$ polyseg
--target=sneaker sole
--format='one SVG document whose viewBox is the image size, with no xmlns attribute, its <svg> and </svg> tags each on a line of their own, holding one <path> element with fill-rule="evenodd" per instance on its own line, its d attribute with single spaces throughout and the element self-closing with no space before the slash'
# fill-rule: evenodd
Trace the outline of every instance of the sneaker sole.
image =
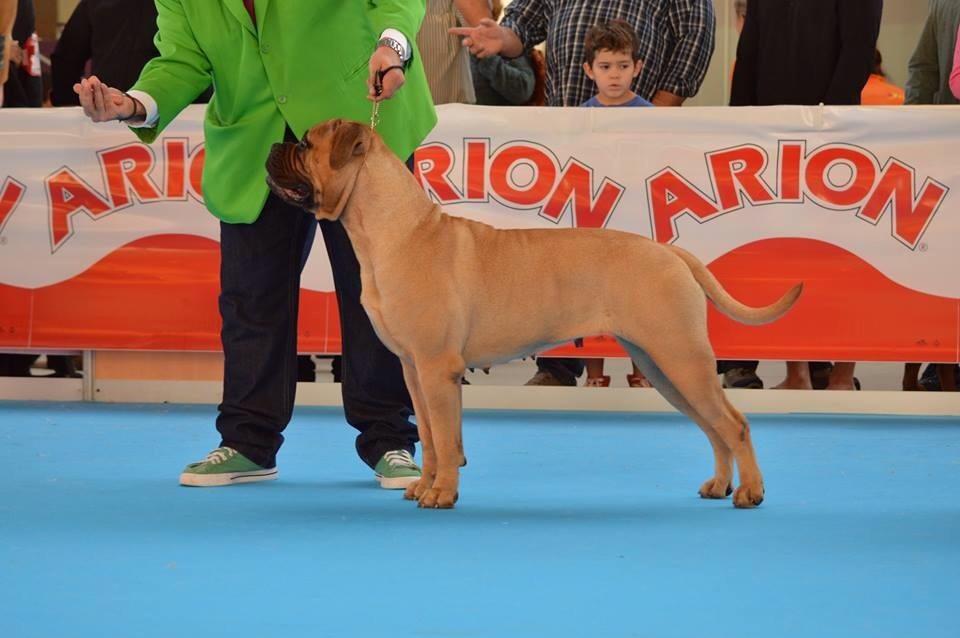
<svg viewBox="0 0 960 638">
<path fill-rule="evenodd" d="M 378 474 L 374 476 L 382 489 L 404 489 L 419 479 L 419 476 L 388 478 Z"/>
<path fill-rule="evenodd" d="M 278 471 L 275 469 L 251 472 L 220 473 L 209 474 L 182 473 L 179 478 L 180 486 L 205 487 L 222 486 L 263 481 L 274 480 L 278 478 Z"/>
</svg>

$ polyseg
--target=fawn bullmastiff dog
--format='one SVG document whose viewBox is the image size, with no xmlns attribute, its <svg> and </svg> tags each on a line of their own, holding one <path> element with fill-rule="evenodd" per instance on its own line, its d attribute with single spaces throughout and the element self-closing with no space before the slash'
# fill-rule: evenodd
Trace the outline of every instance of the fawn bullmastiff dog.
<svg viewBox="0 0 960 638">
<path fill-rule="evenodd" d="M 311 127 L 299 143 L 274 144 L 267 162 L 267 181 L 277 196 L 324 219 L 341 221 L 353 245 L 361 269 L 362 303 L 381 341 L 399 357 L 416 414 L 422 449 L 422 478 L 404 493 L 423 507 L 452 508 L 458 497 L 458 470 L 464 462 L 461 433 L 461 380 L 467 368 L 482 368 L 515 359 L 585 335 L 612 334 L 655 387 L 670 403 L 702 427 L 713 447 L 715 470 L 698 491 L 703 498 L 724 498 L 732 493 L 735 507 L 759 506 L 765 493 L 746 418 L 728 401 L 719 381 L 707 332 L 707 298 L 725 315 L 748 325 L 773 321 L 792 307 L 803 287 L 798 283 L 771 306 L 751 308 L 732 298 L 698 259 L 685 250 L 629 233 L 598 229 L 505 230 L 447 214 L 428 198 L 408 170 L 368 125 L 335 119 Z M 738 466 L 739 486 L 732 490 L 733 460 Z"/>
</svg>

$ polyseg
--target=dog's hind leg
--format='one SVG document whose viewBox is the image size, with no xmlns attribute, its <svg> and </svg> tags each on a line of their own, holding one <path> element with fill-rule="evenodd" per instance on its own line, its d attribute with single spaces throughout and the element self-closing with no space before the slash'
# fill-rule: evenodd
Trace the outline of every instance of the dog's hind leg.
<svg viewBox="0 0 960 638">
<path fill-rule="evenodd" d="M 462 408 L 462 379 L 465 369 L 464 360 L 458 355 L 452 354 L 437 357 L 417 358 L 414 363 L 416 370 L 418 384 L 426 408 L 431 440 L 436 460 L 436 470 L 432 485 L 419 495 L 418 500 L 421 507 L 434 508 L 452 508 L 458 497 L 458 484 L 459 470 L 463 457 L 461 430 Z"/>
<path fill-rule="evenodd" d="M 432 486 L 436 473 L 437 461 L 430 428 L 430 421 L 427 406 L 419 382 L 416 369 L 410 364 L 402 363 L 403 373 L 405 382 L 412 401 L 416 418 L 418 434 L 421 445 L 421 478 L 407 487 L 404 493 L 404 498 L 411 500 L 417 500 Z"/>
<path fill-rule="evenodd" d="M 618 341 L 644 375 L 669 403 L 696 423 L 707 436 L 713 449 L 715 464 L 714 475 L 701 485 L 699 493 L 702 498 L 720 499 L 730 495 L 732 491 L 732 453 L 729 447 L 709 423 L 698 414 L 657 365 L 643 349 L 624 339 L 617 338 Z"/>
<path fill-rule="evenodd" d="M 715 359 L 703 324 L 702 329 L 687 331 L 678 331 L 665 328 L 656 332 L 656 339 L 647 344 L 650 356 L 677 391 L 730 449 L 735 459 L 739 477 L 739 486 L 733 491 L 733 502 L 736 507 L 746 508 L 758 505 L 762 502 L 764 493 L 761 473 L 757 464 L 746 419 L 729 404 L 716 374 Z"/>
</svg>

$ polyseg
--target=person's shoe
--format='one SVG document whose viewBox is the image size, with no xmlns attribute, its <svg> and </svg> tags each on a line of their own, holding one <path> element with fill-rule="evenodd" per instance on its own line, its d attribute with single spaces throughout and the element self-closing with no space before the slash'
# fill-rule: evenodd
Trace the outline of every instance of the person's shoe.
<svg viewBox="0 0 960 638">
<path fill-rule="evenodd" d="M 747 368 L 734 368 L 723 373 L 723 388 L 754 389 L 763 389 L 763 382 L 757 375 L 755 371 Z"/>
<path fill-rule="evenodd" d="M 650 381 L 642 374 L 634 374 L 632 373 L 625 376 L 629 387 L 634 388 L 651 388 L 653 387 Z"/>
<path fill-rule="evenodd" d="M 816 390 L 821 390 L 826 389 L 830 382 L 830 377 L 834 367 L 832 363 L 828 362 L 808 362 L 810 372 L 810 376 L 812 388 Z"/>
<path fill-rule="evenodd" d="M 584 387 L 610 387 L 611 377 L 607 375 L 603 375 L 599 377 L 588 377 L 584 383 Z"/>
<path fill-rule="evenodd" d="M 180 485 L 202 487 L 232 485 L 233 484 L 273 480 L 277 478 L 278 472 L 276 467 L 266 468 L 256 464 L 240 453 L 229 447 L 219 447 L 208 454 L 203 460 L 187 465 L 179 477 Z"/>
<path fill-rule="evenodd" d="M 551 372 L 544 370 L 539 370 L 534 376 L 527 381 L 524 385 L 529 386 L 576 386 L 576 379 L 569 380 L 569 381 L 558 378 Z"/>
<path fill-rule="evenodd" d="M 421 471 L 408 451 L 400 449 L 386 452 L 377 463 L 374 469 L 376 479 L 383 489 L 403 489 L 421 477 Z"/>
</svg>

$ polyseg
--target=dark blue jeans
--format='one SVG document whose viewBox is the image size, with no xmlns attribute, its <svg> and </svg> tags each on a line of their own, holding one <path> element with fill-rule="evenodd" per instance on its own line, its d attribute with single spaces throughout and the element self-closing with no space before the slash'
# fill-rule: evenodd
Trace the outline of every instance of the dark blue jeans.
<svg viewBox="0 0 960 638">
<path fill-rule="evenodd" d="M 292 415 L 297 379 L 297 354 L 296 343 L 300 274 L 319 224 L 312 215 L 287 204 L 271 193 L 257 221 L 252 224 L 221 224 L 221 290 L 219 306 L 223 324 L 221 334 L 225 360 L 223 398 L 216 423 L 224 445 L 233 447 L 259 465 L 272 467 L 284 438 L 282 433 Z M 361 288 L 359 265 L 343 226 L 338 222 L 319 222 L 332 268 L 338 303 L 342 338 L 342 393 L 346 421 L 359 431 L 355 445 L 360 458 L 372 468 L 386 451 L 404 448 L 412 453 L 417 439 L 416 427 L 411 424 L 412 407 L 398 359 L 382 345 L 359 301 Z"/>
</svg>

